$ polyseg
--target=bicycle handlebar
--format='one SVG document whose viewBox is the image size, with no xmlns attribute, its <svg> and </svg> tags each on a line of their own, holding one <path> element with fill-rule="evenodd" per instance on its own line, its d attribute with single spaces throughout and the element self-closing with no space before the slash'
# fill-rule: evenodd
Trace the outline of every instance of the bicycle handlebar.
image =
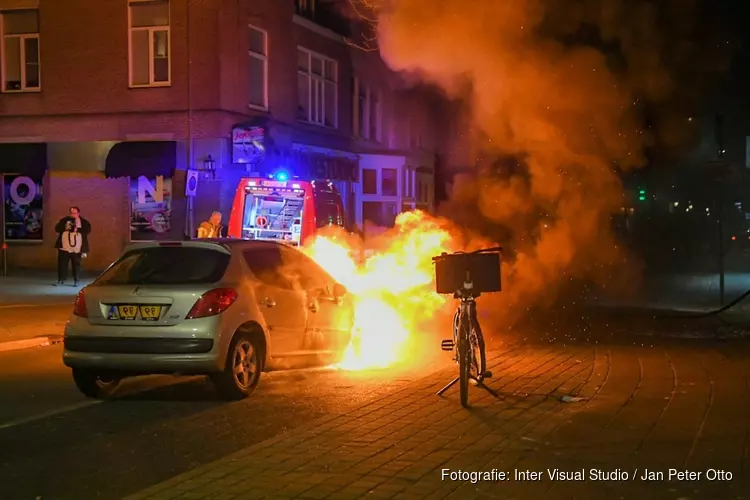
<svg viewBox="0 0 750 500">
<path fill-rule="evenodd" d="M 466 252 L 460 251 L 449 254 L 445 252 L 438 256 L 432 257 L 432 261 L 436 262 L 445 258 L 458 255 L 468 255 L 484 253 L 489 253 L 500 252 L 503 248 L 499 246 L 495 247 L 485 248 L 470 252 Z"/>
</svg>

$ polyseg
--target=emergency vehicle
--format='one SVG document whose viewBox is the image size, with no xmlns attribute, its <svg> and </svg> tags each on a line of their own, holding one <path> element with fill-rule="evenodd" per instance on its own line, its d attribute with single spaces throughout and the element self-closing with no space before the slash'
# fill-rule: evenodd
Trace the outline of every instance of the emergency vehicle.
<svg viewBox="0 0 750 500">
<path fill-rule="evenodd" d="M 329 180 L 289 180 L 285 174 L 278 174 L 272 178 L 242 178 L 238 185 L 230 214 L 228 229 L 228 237 L 252 240 L 268 240 L 284 242 L 296 246 L 302 244 L 320 228 L 331 226 L 345 227 L 345 216 L 341 195 Z"/>
</svg>

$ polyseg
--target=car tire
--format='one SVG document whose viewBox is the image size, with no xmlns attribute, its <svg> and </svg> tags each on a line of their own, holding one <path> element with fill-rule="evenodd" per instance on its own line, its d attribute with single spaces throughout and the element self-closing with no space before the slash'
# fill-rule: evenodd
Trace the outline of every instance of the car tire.
<svg viewBox="0 0 750 500">
<path fill-rule="evenodd" d="M 97 399 L 103 399 L 109 397 L 115 392 L 119 385 L 121 380 L 114 377 L 106 377 L 94 371 L 74 368 L 72 372 L 73 379 L 78 390 L 88 398 Z"/>
<path fill-rule="evenodd" d="M 211 375 L 211 379 L 218 393 L 226 400 L 240 400 L 251 396 L 258 385 L 262 369 L 262 347 L 257 337 L 251 334 L 242 332 L 237 334 L 233 339 L 227 354 L 224 370 Z"/>
</svg>

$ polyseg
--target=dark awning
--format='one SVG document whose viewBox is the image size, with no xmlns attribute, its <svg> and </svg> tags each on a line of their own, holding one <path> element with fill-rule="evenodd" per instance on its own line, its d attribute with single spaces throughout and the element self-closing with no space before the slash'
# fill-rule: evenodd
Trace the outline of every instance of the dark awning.
<svg viewBox="0 0 750 500">
<path fill-rule="evenodd" d="M 0 174 L 19 174 L 28 176 L 40 181 L 47 169 L 47 145 L 44 143 L 9 143 L 7 144 L 0 144 Z"/>
<path fill-rule="evenodd" d="M 172 177 L 176 167 L 176 154 L 177 146 L 175 141 L 150 141 L 138 142 L 134 141 L 117 143 L 110 150 L 106 159 L 105 168 L 105 176 L 111 178 L 124 177 L 137 178 L 141 176 L 152 178 L 159 176 Z"/>
</svg>

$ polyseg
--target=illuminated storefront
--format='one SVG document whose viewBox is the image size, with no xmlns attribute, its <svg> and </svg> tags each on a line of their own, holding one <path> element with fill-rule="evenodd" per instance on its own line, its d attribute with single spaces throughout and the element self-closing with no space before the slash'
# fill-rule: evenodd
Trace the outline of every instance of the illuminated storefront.
<svg viewBox="0 0 750 500">
<path fill-rule="evenodd" d="M 128 200 L 130 227 L 129 236 L 130 241 L 145 241 L 182 239 L 184 231 L 184 222 L 182 218 L 175 220 L 174 205 L 176 200 L 174 185 L 176 162 L 177 143 L 172 141 L 152 141 L 134 142 L 121 142 L 114 145 L 107 156 L 104 175 L 108 178 L 128 178 Z"/>
</svg>

